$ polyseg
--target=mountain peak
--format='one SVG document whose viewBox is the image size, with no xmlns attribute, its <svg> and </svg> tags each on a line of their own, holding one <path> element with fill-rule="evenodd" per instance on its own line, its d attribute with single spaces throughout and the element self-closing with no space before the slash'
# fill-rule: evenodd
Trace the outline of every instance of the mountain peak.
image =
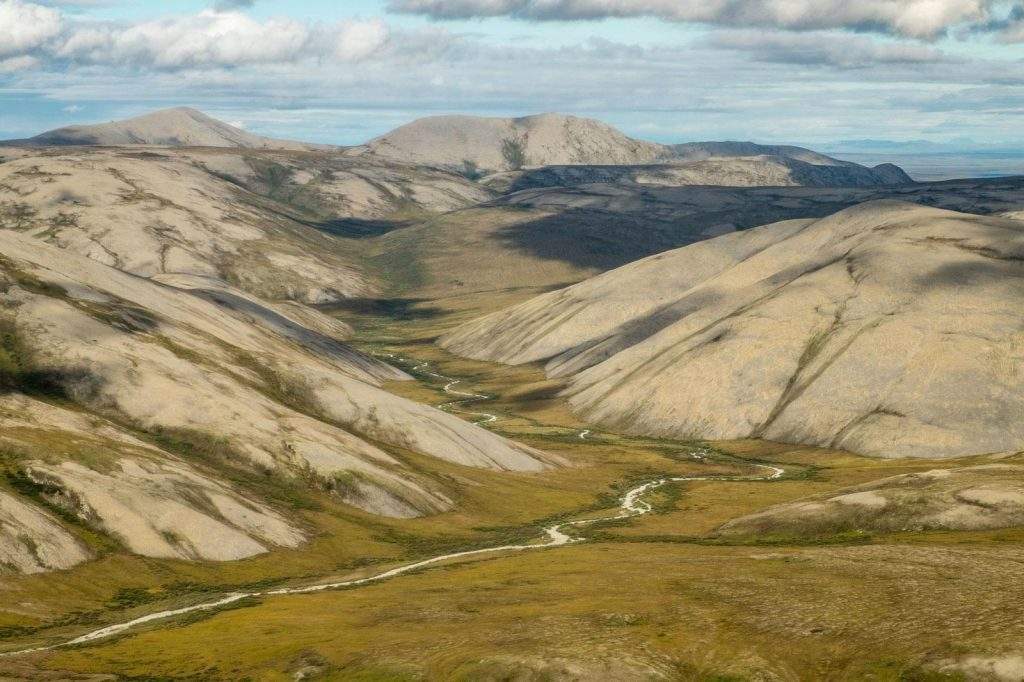
<svg viewBox="0 0 1024 682">
<path fill-rule="evenodd" d="M 395 160 L 450 167 L 462 167 L 467 161 L 483 169 L 497 171 L 515 167 L 518 162 L 510 161 L 503 152 L 504 143 L 510 140 L 522 146 L 524 166 L 585 164 L 596 165 L 627 165 L 653 162 L 663 151 L 662 145 L 631 138 L 612 127 L 596 120 L 549 112 L 524 117 L 502 118 L 463 116 L 437 116 L 416 120 L 370 142 L 368 147 L 372 154 Z"/>
<path fill-rule="evenodd" d="M 308 150 L 327 146 L 262 137 L 223 122 L 191 107 L 179 106 L 159 110 L 122 120 L 98 124 L 69 126 L 49 131 L 31 138 L 28 142 L 39 145 L 72 145 L 95 146 L 150 145 L 180 147 L 209 147 Z"/>
</svg>

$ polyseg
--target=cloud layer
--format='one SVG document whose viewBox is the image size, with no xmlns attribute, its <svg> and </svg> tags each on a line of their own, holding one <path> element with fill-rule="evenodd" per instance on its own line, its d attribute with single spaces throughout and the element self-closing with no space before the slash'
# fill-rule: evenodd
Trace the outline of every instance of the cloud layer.
<svg viewBox="0 0 1024 682">
<path fill-rule="evenodd" d="M 68 65 L 97 64 L 163 69 L 240 67 L 245 65 L 294 63 L 304 60 L 351 61 L 363 59 L 384 48 L 390 36 L 386 26 L 381 20 L 345 21 L 327 25 L 311 24 L 287 18 L 278 18 L 259 21 L 222 3 L 216 9 L 131 24 L 70 21 L 56 9 L 17 0 L 0 0 L 0 69 L 31 68 L 46 60 L 63 62 Z"/>
<path fill-rule="evenodd" d="M 927 45 L 911 43 L 881 42 L 860 35 L 807 33 L 796 33 L 772 31 L 735 30 L 718 32 L 706 40 L 709 46 L 749 53 L 758 61 L 771 63 L 837 67 L 843 69 L 855 69 L 881 65 L 902 65 L 927 64 L 956 61 L 939 50 Z"/>
<path fill-rule="evenodd" d="M 587 20 L 630 17 L 654 17 L 669 21 L 744 27 L 770 27 L 792 30 L 847 29 L 879 32 L 915 38 L 933 38 L 956 26 L 987 21 L 996 0 L 390 0 L 391 11 L 425 15 L 438 19 L 460 19 L 504 16 L 529 20 Z"/>
<path fill-rule="evenodd" d="M 333 142 L 359 142 L 417 116 L 445 111 L 508 115 L 557 110 L 605 118 L 636 135 L 667 141 L 721 138 L 800 142 L 868 137 L 1018 139 L 1024 112 L 1024 81 L 1016 48 L 999 42 L 1024 40 L 1024 10 L 1013 10 L 1017 2 L 972 0 L 631 0 L 390 0 L 395 7 L 439 18 L 497 16 L 542 20 L 646 15 L 708 24 L 698 30 L 664 31 L 665 38 L 635 40 L 624 22 L 591 22 L 559 36 L 560 27 L 491 23 L 480 33 L 448 24 L 402 19 L 390 26 L 378 18 L 317 23 L 288 16 L 262 18 L 247 12 L 248 0 L 210 0 L 211 10 L 185 13 L 161 4 L 164 14 L 129 22 L 97 21 L 88 10 L 60 10 L 69 0 L 0 0 L 0 137 L 24 136 L 69 123 L 119 118 L 164 106 L 190 104 L 228 120 L 239 119 L 259 134 Z M 48 106 L 53 113 L 43 126 L 37 111 Z M 972 55 L 972 42 L 988 43 Z M 947 30 L 949 38 L 930 41 Z"/>
<path fill-rule="evenodd" d="M 63 27 L 63 21 L 60 13 L 56 10 L 43 6 L 23 3 L 16 0 L 5 0 L 0 3 L 0 58 L 15 55 L 21 55 L 41 47 L 59 35 Z"/>
</svg>

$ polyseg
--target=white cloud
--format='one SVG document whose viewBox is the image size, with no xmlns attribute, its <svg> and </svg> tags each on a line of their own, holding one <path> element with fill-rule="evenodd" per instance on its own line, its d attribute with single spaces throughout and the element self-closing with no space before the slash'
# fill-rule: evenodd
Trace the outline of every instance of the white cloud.
<svg viewBox="0 0 1024 682">
<path fill-rule="evenodd" d="M 27 55 L 21 55 L 4 59 L 0 59 L 0 74 L 11 74 L 32 69 L 39 65 L 39 60 L 33 56 Z"/>
<path fill-rule="evenodd" d="M 275 19 L 259 22 L 242 13 L 207 10 L 195 15 L 156 20 L 123 27 L 117 25 L 87 26 L 73 30 L 55 52 L 62 58 L 95 63 L 120 63 L 168 69 L 191 67 L 233 66 L 293 60 L 301 55 L 310 38 L 310 31 L 304 24 L 286 19 Z"/>
<path fill-rule="evenodd" d="M 37 65 L 49 59 L 74 64 L 101 64 L 165 70 L 229 68 L 256 65 L 293 63 L 303 60 L 352 61 L 365 59 L 384 47 L 388 40 L 388 28 L 381 20 L 347 21 L 334 24 L 312 24 L 288 18 L 256 19 L 240 11 L 210 9 L 194 14 L 173 16 L 135 23 L 70 22 L 57 9 L 15 0 L 0 0 L 0 57 L 38 56 Z"/>
<path fill-rule="evenodd" d="M 777 21 L 803 30 L 741 28 L 753 3 L 736 0 L 708 0 L 700 5 L 682 0 L 661 7 L 717 12 L 719 26 L 700 32 L 682 31 L 673 43 L 624 44 L 602 38 L 545 46 L 536 40 L 507 39 L 455 32 L 441 23 L 400 30 L 375 19 L 326 24 L 288 18 L 267 19 L 233 11 L 207 11 L 138 22 L 99 22 L 68 12 L 58 33 L 14 54 L 0 54 L 0 80 L 11 92 L 26 93 L 53 101 L 87 103 L 90 116 L 114 118 L 125 112 L 187 103 L 248 121 L 257 129 L 277 135 L 338 142 L 322 132 L 342 125 L 357 132 L 345 141 L 357 142 L 400 120 L 386 112 L 402 111 L 402 121 L 425 113 L 461 111 L 504 115 L 556 110 L 657 126 L 669 140 L 728 138 L 778 140 L 782 135 L 806 140 L 905 135 L 959 116 L 964 134 L 995 139 L 1017 135 L 996 110 L 1020 101 L 1024 87 L 1019 61 L 1012 58 L 971 58 L 969 50 L 841 29 L 811 30 L 812 25 L 838 22 L 833 0 L 810 4 L 801 0 L 756 3 L 780 15 Z M 657 5 L 655 1 L 546 0 L 550 10 L 572 6 L 577 14 L 603 7 L 618 12 Z M 994 38 L 1012 27 L 1002 8 L 976 27 Z M 970 98 L 960 96 L 968 85 L 993 87 L 984 110 L 971 109 Z M 283 123 L 251 116 L 252 107 L 265 107 L 292 117 Z M 844 26 L 899 32 L 856 16 Z M 911 17 L 915 30 L 926 31 L 948 20 L 930 14 L 930 23 Z M 849 13 L 880 5 L 878 0 L 850 1 Z M 595 35 L 616 35 L 620 28 L 593 26 Z M 507 11 L 509 0 L 492 0 L 493 11 Z M 541 7 L 541 0 L 524 0 L 521 6 Z M 479 6 L 481 0 L 466 0 L 463 7 Z M 953 8 L 948 0 L 936 0 L 938 7 Z M 339 64 L 356 62 L 359 68 L 339 68 Z M 893 0 L 887 5 L 905 7 L 909 3 Z M 1009 51 L 1014 48 L 991 45 L 988 49 Z"/>
<path fill-rule="evenodd" d="M 21 55 L 41 47 L 60 33 L 63 24 L 60 12 L 54 9 L 15 0 L 0 0 L 0 57 Z"/>
<path fill-rule="evenodd" d="M 338 58 L 347 61 L 352 61 L 365 58 L 380 50 L 387 42 L 389 35 L 388 29 L 384 22 L 377 20 L 375 21 L 356 21 L 341 23 L 336 32 L 335 47 L 334 51 Z"/>
<path fill-rule="evenodd" d="M 704 23 L 731 26 L 770 27 L 795 30 L 806 30 L 839 28 L 882 32 L 916 38 L 934 38 L 953 26 L 986 20 L 990 8 L 998 0 L 391 0 L 389 6 L 392 11 L 426 15 L 439 19 L 451 19 L 502 16 L 531 20 L 588 20 L 621 17 L 657 17 L 668 21 Z"/>
</svg>

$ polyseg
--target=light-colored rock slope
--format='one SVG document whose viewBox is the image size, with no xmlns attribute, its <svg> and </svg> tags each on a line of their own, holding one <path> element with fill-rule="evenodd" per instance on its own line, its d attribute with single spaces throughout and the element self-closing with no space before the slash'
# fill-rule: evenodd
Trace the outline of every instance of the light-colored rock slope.
<svg viewBox="0 0 1024 682">
<path fill-rule="evenodd" d="M 574 408 L 588 419 L 637 432 L 679 437 L 730 438 L 753 436 L 781 441 L 826 445 L 878 456 L 941 457 L 1024 449 L 1024 376 L 1017 370 L 1024 357 L 1023 314 L 1019 305 L 1024 290 L 1024 224 L 1009 219 L 968 215 L 885 200 L 860 205 L 820 220 L 787 222 L 746 231 L 654 256 L 462 326 L 441 340 L 443 346 L 462 355 L 511 363 L 546 360 L 549 373 L 570 377 L 567 393 Z"/>
<path fill-rule="evenodd" d="M 243 558 L 267 551 L 270 546 L 295 547 L 305 539 L 303 532 L 268 506 L 204 475 L 172 454 L 144 442 L 104 418 L 14 393 L 0 397 L 0 443 L 8 463 L 17 462 L 11 471 L 24 489 L 34 490 L 40 500 L 113 537 L 130 551 L 147 556 L 186 559 L 226 560 Z M 63 561 L 51 561 L 42 553 L 35 567 L 7 561 L 22 572 L 67 567 L 87 559 L 89 554 L 72 549 L 62 552 Z M 20 534 L 38 544 L 48 536 L 38 528 L 23 528 Z M 5 550 L 0 541 L 0 564 L 4 563 Z M 28 509 L 34 508 L 26 502 L 20 503 Z"/>
<path fill-rule="evenodd" d="M 46 132 L 24 141 L 28 144 L 62 146 L 69 145 L 100 146 L 143 145 L 182 147 L 235 147 L 255 149 L 310 150 L 330 148 L 329 146 L 269 138 L 255 135 L 220 121 L 188 107 L 176 107 L 153 112 L 125 120 L 99 124 L 70 126 Z"/>
<path fill-rule="evenodd" d="M 0 489 L 0 575 L 5 569 L 25 573 L 37 573 L 49 570 L 69 568 L 88 559 L 90 555 L 84 545 L 54 519 L 37 508 Z"/>
<path fill-rule="evenodd" d="M 599 121 L 555 114 L 545 114 L 514 119 L 461 116 L 443 116 L 420 119 L 369 142 L 365 148 L 372 155 L 393 160 L 461 169 L 467 160 L 482 170 L 497 172 L 483 181 L 490 187 L 503 192 L 542 186 L 570 186 L 598 182 L 633 182 L 668 185 L 779 186 L 873 186 L 913 182 L 901 169 L 888 163 L 873 169 L 842 161 L 800 147 L 760 145 L 746 142 L 716 142 L 664 145 L 634 139 Z M 523 172 L 511 168 L 501 149 L 505 140 L 522 140 L 526 168 L 551 167 Z"/>
<path fill-rule="evenodd" d="M 388 218 L 411 210 L 432 213 L 445 212 L 491 199 L 494 195 L 488 189 L 460 175 L 434 168 L 416 167 L 363 155 L 352 155 L 268 152 L 257 153 L 228 150 L 175 150 L 174 155 L 184 156 L 218 176 L 227 178 L 257 194 L 271 197 L 321 215 L 324 222 L 342 223 L 347 219 L 363 220 Z"/>
<path fill-rule="evenodd" d="M 905 184 L 913 181 L 900 167 L 886 162 L 869 168 L 853 162 L 841 160 L 801 147 L 782 145 L 763 145 L 750 142 L 725 141 L 721 142 L 702 142 L 678 144 L 671 147 L 673 156 L 680 161 L 695 162 L 725 158 L 767 157 L 791 162 L 796 171 L 794 175 L 810 175 L 804 164 L 818 167 L 816 177 L 822 179 L 829 177 L 821 167 L 832 167 L 835 178 L 846 178 L 847 182 L 854 181 L 854 186 Z"/>
<path fill-rule="evenodd" d="M 325 333 L 337 329 L 317 313 L 289 304 L 273 306 L 215 280 L 188 279 L 171 286 L 133 276 L 87 258 L 68 253 L 28 236 L 0 229 L 0 385 L 9 394 L 0 401 L 0 445 L 18 453 L 18 469 L 29 479 L 60 489 L 69 509 L 120 539 L 132 550 L 156 556 L 220 559 L 246 557 L 273 545 L 292 546 L 302 534 L 262 504 L 134 439 L 124 427 L 192 442 L 214 442 L 227 459 L 222 465 L 257 472 L 271 472 L 302 485 L 306 482 L 335 492 L 342 500 L 372 513 L 406 518 L 451 508 L 450 498 L 438 484 L 410 468 L 374 443 L 391 445 L 460 465 L 497 470 L 538 471 L 559 461 L 448 414 L 385 392 L 380 381 L 405 378 L 402 372 L 357 352 Z M 64 395 L 90 416 L 85 424 L 73 413 L 18 394 Z M 101 439 L 82 452 L 79 444 Z"/>
<path fill-rule="evenodd" d="M 16 230 L 143 278 L 166 274 L 184 274 L 222 278 L 264 297 L 321 303 L 368 293 L 373 289 L 359 270 L 326 235 L 293 222 L 234 185 L 177 156 L 141 155 L 124 152 L 88 150 L 31 156 L 0 164 L 0 228 Z"/>
<path fill-rule="evenodd" d="M 980 530 L 1024 526 L 1024 467 L 992 464 L 899 475 L 791 503 L 777 505 L 760 512 L 730 521 L 719 530 L 722 535 L 779 535 L 798 536 L 831 534 L 860 531 Z"/>
<path fill-rule="evenodd" d="M 508 165 L 502 154 L 502 141 L 519 137 L 525 141 L 526 165 L 535 166 L 558 164 L 632 164 L 652 162 L 665 152 L 664 146 L 630 138 L 610 126 L 595 120 L 549 113 L 519 118 L 491 118 L 467 116 L 442 116 L 419 119 L 369 142 L 366 147 L 371 154 L 396 161 L 453 167 L 461 167 L 466 160 L 471 161 L 482 169 L 499 170 L 507 169 Z"/>
<path fill-rule="evenodd" d="M 488 200 L 494 194 L 465 178 L 435 169 L 415 169 L 364 158 L 342 158 L 333 154 L 199 149 L 150 151 L 78 148 L 73 150 L 35 150 L 0 163 L 0 229 L 13 229 L 142 277 L 192 276 L 222 279 L 266 299 L 327 303 L 343 298 L 373 296 L 381 285 L 362 272 L 356 246 L 346 236 L 365 237 L 393 227 L 392 220 L 423 217 Z"/>
<path fill-rule="evenodd" d="M 304 539 L 302 534 L 266 505 L 242 496 L 177 462 L 120 458 L 106 471 L 98 471 L 73 461 L 52 465 L 33 461 L 26 464 L 27 476 L 38 484 L 60 490 L 50 498 L 87 519 L 93 519 L 99 528 L 115 536 L 133 553 L 153 557 L 223 561 L 245 558 L 267 551 L 267 545 L 295 547 Z"/>
</svg>

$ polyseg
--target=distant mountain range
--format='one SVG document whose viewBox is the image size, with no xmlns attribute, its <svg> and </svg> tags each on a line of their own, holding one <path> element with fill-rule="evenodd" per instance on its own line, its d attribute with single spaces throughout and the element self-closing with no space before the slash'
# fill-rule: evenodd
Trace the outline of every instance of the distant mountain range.
<svg viewBox="0 0 1024 682">
<path fill-rule="evenodd" d="M 74 146 L 78 145 L 93 146 L 151 145 L 179 147 L 229 147 L 263 149 L 307 150 L 336 148 L 331 146 L 275 139 L 254 135 L 239 128 L 217 120 L 197 110 L 185 107 L 177 107 L 161 110 L 137 117 L 102 124 L 69 126 L 49 131 L 20 142 L 33 145 Z"/>
<path fill-rule="evenodd" d="M 621 171 L 616 179 L 643 182 L 649 176 L 654 184 L 744 186 L 841 186 L 866 187 L 910 183 L 912 179 L 891 162 L 868 167 L 795 146 L 768 146 L 745 141 L 703 142 L 667 145 L 635 139 L 600 121 L 552 113 L 518 118 L 493 118 L 466 116 L 442 116 L 419 119 L 372 140 L 365 145 L 345 150 L 345 154 L 368 155 L 393 162 L 446 168 L 478 179 L 496 173 L 520 173 L 525 169 L 554 166 L 665 166 L 684 170 L 665 173 L 658 170 L 642 178 Z M 343 148 L 257 136 L 189 108 L 178 107 L 110 123 L 59 128 L 16 143 L 26 145 L 67 146 L 83 145 L 94 146 L 152 145 L 174 147 L 217 147 L 311 151 L 331 151 Z M 536 177 L 522 181 L 518 175 L 497 179 L 496 186 L 506 189 L 521 184 L 534 187 L 544 183 Z M 585 172 L 575 183 L 592 181 Z"/>
</svg>

